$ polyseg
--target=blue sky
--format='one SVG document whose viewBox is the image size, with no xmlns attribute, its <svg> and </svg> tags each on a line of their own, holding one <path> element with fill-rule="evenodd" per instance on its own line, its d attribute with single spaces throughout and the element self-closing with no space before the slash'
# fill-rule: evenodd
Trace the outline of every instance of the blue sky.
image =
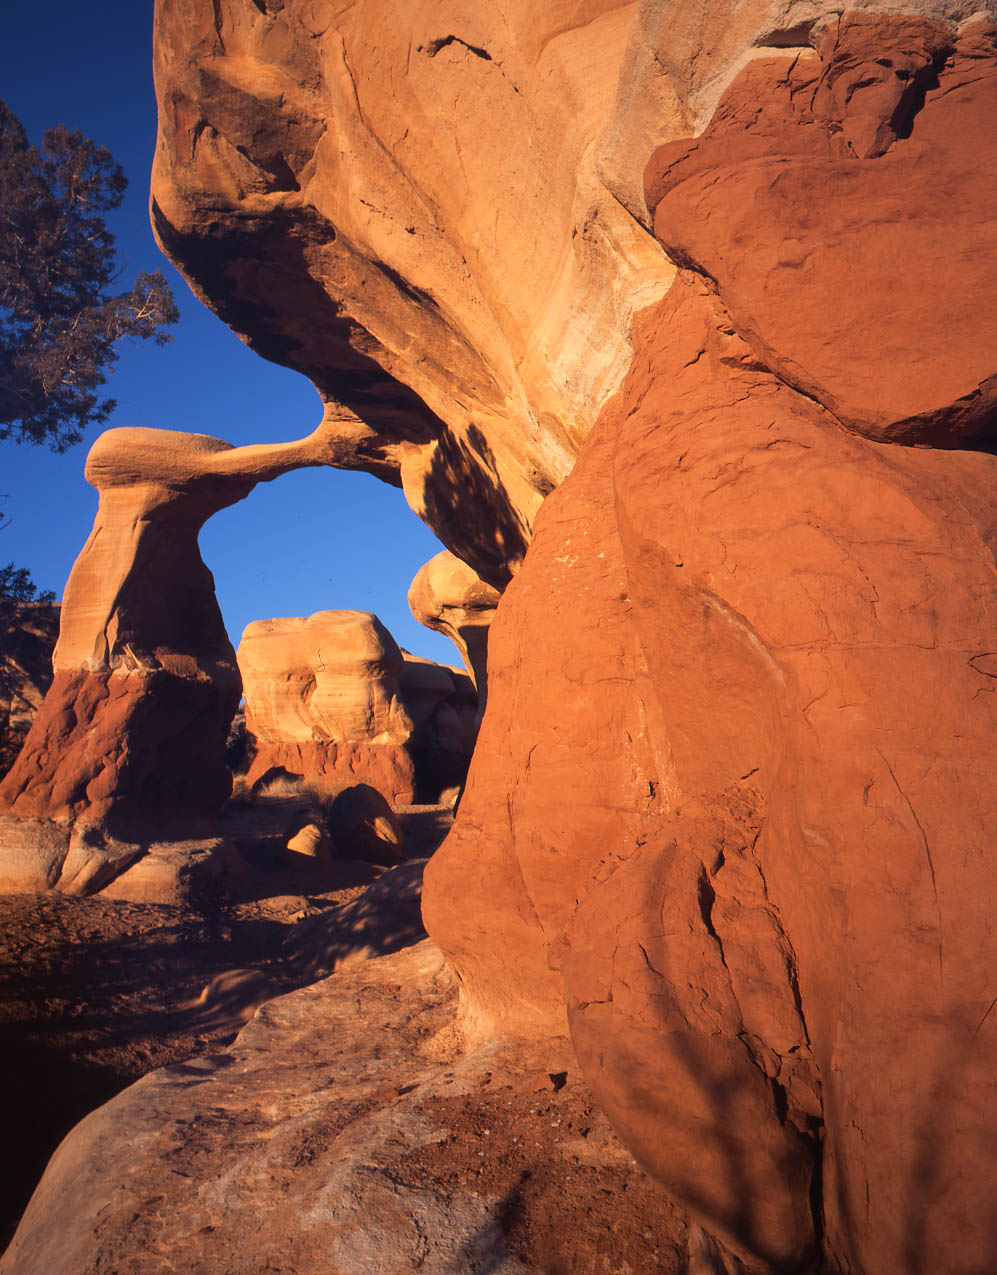
<svg viewBox="0 0 997 1275">
<path fill-rule="evenodd" d="M 64 122 L 109 148 L 131 183 L 121 208 L 107 219 L 125 266 L 121 287 L 129 287 L 139 269 L 164 269 L 182 314 L 170 347 L 125 342 L 105 392 L 119 403 L 109 426 L 140 425 L 210 434 L 234 443 L 290 439 L 311 431 L 322 417 L 319 398 L 306 378 L 257 357 L 195 298 L 155 245 L 148 220 L 148 183 L 157 129 L 151 66 L 152 0 L 106 0 L 97 8 L 69 0 L 33 0 L 30 5 L 4 4 L 0 27 L 0 93 L 37 145 L 44 130 Z M 407 506 L 401 492 L 365 474 L 324 469 L 299 471 L 256 488 L 246 500 L 212 518 L 201 534 L 202 556 L 215 575 L 218 599 L 233 643 L 252 619 L 309 614 L 326 608 L 375 611 L 403 647 L 447 664 L 461 663 L 453 644 L 415 623 L 405 602 L 409 583 L 420 566 L 443 547 Z M 39 587 L 61 592 L 73 562 L 88 535 L 96 507 L 96 494 L 82 478 L 86 453 L 100 430 L 92 427 L 83 443 L 60 457 L 45 449 L 0 441 L 0 491 L 11 526 L 0 532 L 0 561 L 27 567 Z"/>
</svg>

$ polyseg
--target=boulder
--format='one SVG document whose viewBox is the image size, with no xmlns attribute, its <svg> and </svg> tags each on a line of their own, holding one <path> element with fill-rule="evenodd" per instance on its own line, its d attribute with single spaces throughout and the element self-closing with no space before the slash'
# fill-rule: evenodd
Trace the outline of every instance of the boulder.
<svg viewBox="0 0 997 1275">
<path fill-rule="evenodd" d="M 323 611 L 309 617 L 257 621 L 246 627 L 237 656 L 243 681 L 250 759 L 245 781 L 252 786 L 278 768 L 331 792 L 347 784 L 370 783 L 395 803 L 411 803 L 415 794 L 415 767 L 407 747 L 414 727 L 398 689 L 404 658 L 390 634 L 372 613 L 356 611 Z"/>
<path fill-rule="evenodd" d="M 245 783 L 259 789 L 274 775 L 296 776 L 319 792 L 333 794 L 343 786 L 370 785 L 396 806 L 436 799 L 442 790 L 463 782 L 473 744 L 476 694 L 467 675 L 401 651 L 376 615 L 357 611 L 323 611 L 309 617 L 254 621 L 244 632 L 237 656 L 244 687 L 248 744 Z"/>
<path fill-rule="evenodd" d="M 456 981 L 428 941 L 397 951 L 398 939 L 418 936 L 415 865 L 385 873 L 369 893 L 382 892 L 378 916 L 365 916 L 362 895 L 337 918 L 322 916 L 301 923 L 298 936 L 339 973 L 260 1006 L 230 1046 L 152 1072 L 82 1121 L 57 1150 L 0 1265 L 3 1275 L 86 1275 L 103 1267 L 126 1275 L 160 1275 L 165 1264 L 201 1275 L 272 1270 L 350 1275 L 457 1274 L 530 1275 L 558 1271 L 597 1275 L 625 1269 L 679 1275 L 687 1223 L 622 1148 L 562 1050 L 525 1051 L 519 1041 L 497 1039 L 462 1057 L 451 1032 Z M 207 1025 L 245 1013 L 264 991 L 257 971 L 233 970 L 206 989 L 202 1011 Z M 395 954 L 364 960 L 358 945 Z"/>
<path fill-rule="evenodd" d="M 500 592 L 480 578 L 474 570 L 448 551 L 443 551 L 423 566 L 414 578 L 408 594 L 408 603 L 413 615 L 421 624 L 450 638 L 460 652 L 477 692 L 477 726 L 483 716 L 487 695 L 487 635 L 500 597 Z"/>
<path fill-rule="evenodd" d="M 343 857 L 385 864 L 397 863 L 402 857 L 403 835 L 401 827 L 391 807 L 379 791 L 367 784 L 357 784 L 342 790 L 331 803 L 328 816 L 328 825 L 337 854 Z"/>
</svg>

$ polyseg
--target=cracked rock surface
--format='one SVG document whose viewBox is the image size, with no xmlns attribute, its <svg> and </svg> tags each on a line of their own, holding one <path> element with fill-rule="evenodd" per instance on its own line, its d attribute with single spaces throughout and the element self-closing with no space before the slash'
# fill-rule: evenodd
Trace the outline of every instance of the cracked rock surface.
<svg viewBox="0 0 997 1275">
<path fill-rule="evenodd" d="M 636 1158 L 749 1270 L 799 1271 L 820 1260 L 832 1271 L 979 1273 L 997 1261 L 991 1192 L 997 1137 L 993 1092 L 995 716 L 991 650 L 995 621 L 993 412 L 982 389 L 971 414 L 959 406 L 994 373 L 993 210 L 978 181 L 993 187 L 997 166 L 975 123 L 995 103 L 995 28 L 978 21 L 957 34 L 929 23 L 873 18 L 843 22 L 809 59 L 753 63 L 731 87 L 704 138 L 659 152 L 647 177 L 660 235 L 685 268 L 666 299 L 639 316 L 632 370 L 586 443 L 572 475 L 545 504 L 525 567 L 507 591 L 490 635 L 489 708 L 454 831 L 426 871 L 426 926 L 462 975 L 464 1022 L 484 1032 L 513 1021 L 541 1035 L 568 1022 L 583 1074 Z M 907 362 L 897 361 L 899 333 L 946 288 L 949 260 L 966 325 L 948 324 L 945 296 L 923 361 L 915 322 Z M 897 130 L 897 69 L 931 67 L 922 102 Z M 843 183 L 862 196 L 860 233 L 835 199 Z M 821 270 L 785 261 L 790 217 L 803 260 L 823 261 Z M 910 234 L 925 244 L 917 263 L 901 249 Z M 851 333 L 831 367 L 839 322 Z M 951 219 L 933 211 L 949 191 Z"/>
</svg>

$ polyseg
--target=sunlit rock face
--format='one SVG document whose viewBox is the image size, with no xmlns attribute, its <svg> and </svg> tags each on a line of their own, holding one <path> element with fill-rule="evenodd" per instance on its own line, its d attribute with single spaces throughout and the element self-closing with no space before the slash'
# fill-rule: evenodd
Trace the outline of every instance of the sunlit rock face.
<svg viewBox="0 0 997 1275">
<path fill-rule="evenodd" d="M 421 624 L 450 638 L 458 648 L 475 685 L 478 722 L 483 714 L 487 693 L 487 650 L 488 634 L 500 596 L 499 592 L 482 580 L 473 569 L 445 550 L 425 564 L 416 575 L 409 590 L 408 601 L 413 615 Z"/>
<path fill-rule="evenodd" d="M 215 814 L 231 791 L 231 777 L 225 762 L 225 740 L 242 691 L 234 653 L 215 598 L 213 579 L 199 552 L 197 536 L 208 516 L 246 497 L 258 481 L 270 480 L 293 468 L 330 463 L 338 445 L 324 426 L 295 442 L 234 447 L 221 439 L 181 432 L 136 428 L 111 429 L 100 436 L 88 455 L 85 475 L 101 496 L 94 527 L 73 568 L 64 593 L 52 683 L 13 766 L 0 785 L 0 883 L 5 891 L 56 888 L 90 894 L 108 884 L 154 841 Z"/>
<path fill-rule="evenodd" d="M 675 269 L 653 238 L 640 175 L 654 146 L 703 129 L 727 84 L 746 62 L 760 56 L 797 57 L 821 22 L 839 9 L 828 0 L 751 0 L 733 7 L 724 0 L 526 0 L 335 4 L 328 0 L 157 0 L 154 46 L 160 130 L 152 183 L 152 219 L 161 244 L 201 297 L 257 351 L 312 378 L 344 443 L 341 462 L 403 486 L 408 501 L 452 551 L 500 588 L 521 561 L 540 502 L 569 471 L 600 410 L 630 364 L 632 314 L 664 295 Z M 983 5 L 965 0 L 895 0 L 889 10 L 957 22 Z M 879 0 L 856 0 L 855 10 L 876 10 Z M 763 277 L 764 253 L 752 266 Z"/>
<path fill-rule="evenodd" d="M 815 27 L 808 53 L 753 60 L 730 82 L 702 136 L 657 150 L 646 174 L 656 233 L 682 269 L 666 300 L 639 316 L 632 370 L 585 443 L 573 474 L 545 503 L 525 565 L 504 596 L 489 638 L 489 705 L 455 830 L 426 872 L 426 926 L 459 970 L 468 1028 L 556 1033 L 566 1012 L 580 1065 L 616 1128 L 643 1165 L 751 1270 L 804 1271 L 820 1258 L 834 1271 L 968 1275 L 997 1265 L 990 1187 L 997 1155 L 993 1090 L 995 715 L 994 407 L 997 139 L 997 26 L 858 14 Z"/>
<path fill-rule="evenodd" d="M 418 5 L 159 0 L 156 56 L 161 119 L 152 213 L 162 242 L 208 302 L 259 350 L 309 374 L 328 402 L 322 460 L 400 480 L 411 503 L 483 580 L 502 585 L 521 560 L 543 494 L 534 539 L 489 631 L 489 705 L 454 832 L 426 869 L 425 921 L 460 978 L 462 1025 L 473 1039 L 499 1030 L 543 1040 L 569 1028 L 582 1073 L 628 1148 L 728 1256 L 754 1275 L 827 1270 L 858 1275 L 976 1275 L 997 1268 L 991 1185 L 994 1172 L 995 766 L 994 351 L 995 26 L 955 0 L 867 3 L 842 16 L 829 2 Z"/>
<path fill-rule="evenodd" d="M 409 502 L 454 552 L 498 586 L 521 559 L 539 502 L 567 474 L 604 398 L 616 387 L 631 357 L 628 336 L 632 312 L 661 295 L 674 272 L 640 220 L 613 198 L 598 170 L 599 137 L 611 114 L 636 6 L 596 0 L 504 3 L 361 3 L 162 0 L 157 4 L 155 64 L 161 120 L 152 191 L 152 219 L 162 245 L 204 299 L 257 350 L 310 376 L 353 449 L 346 463 L 403 485 Z"/>
<path fill-rule="evenodd" d="M 475 695 L 466 675 L 402 652 L 384 625 L 371 612 L 326 610 L 304 618 L 282 618 L 256 621 L 245 629 L 237 656 L 245 698 L 249 756 L 245 782 L 254 787 L 281 771 L 329 793 L 353 784 L 368 784 L 394 805 L 436 799 L 441 790 L 464 779 L 474 737 Z"/>
</svg>

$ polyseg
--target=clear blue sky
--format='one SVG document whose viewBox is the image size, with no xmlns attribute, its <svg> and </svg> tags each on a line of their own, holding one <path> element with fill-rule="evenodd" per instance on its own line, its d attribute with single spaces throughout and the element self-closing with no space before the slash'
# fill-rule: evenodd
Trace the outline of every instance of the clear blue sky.
<svg viewBox="0 0 997 1275">
<path fill-rule="evenodd" d="M 64 122 L 109 148 L 131 183 L 121 208 L 107 219 L 126 265 L 121 287 L 129 287 L 139 269 L 164 269 L 182 314 L 171 345 L 159 350 L 149 342 L 119 345 L 120 357 L 105 391 L 119 403 L 109 426 L 140 425 L 210 434 L 235 444 L 290 439 L 311 431 L 322 417 L 319 397 L 306 378 L 257 357 L 195 298 L 155 245 L 148 220 L 148 183 L 157 129 L 151 66 L 152 0 L 106 0 L 97 8 L 69 0 L 32 0 L 31 4 L 5 4 L 0 31 L 0 93 L 37 145 L 44 130 Z M 400 491 L 360 472 L 302 470 L 256 488 L 245 501 L 213 517 L 201 534 L 202 557 L 214 573 L 219 601 L 233 644 L 252 619 L 310 614 L 326 608 L 375 611 L 403 647 L 441 662 L 460 665 L 460 657 L 450 641 L 415 624 L 406 604 L 407 587 L 418 568 L 442 547 L 406 504 Z M 39 587 L 61 592 L 73 562 L 88 535 L 96 507 L 96 494 L 82 478 L 86 453 L 100 429 L 92 429 L 83 443 L 60 457 L 43 448 L 0 442 L 0 490 L 11 525 L 0 533 L 0 561 L 27 567 Z"/>
</svg>

